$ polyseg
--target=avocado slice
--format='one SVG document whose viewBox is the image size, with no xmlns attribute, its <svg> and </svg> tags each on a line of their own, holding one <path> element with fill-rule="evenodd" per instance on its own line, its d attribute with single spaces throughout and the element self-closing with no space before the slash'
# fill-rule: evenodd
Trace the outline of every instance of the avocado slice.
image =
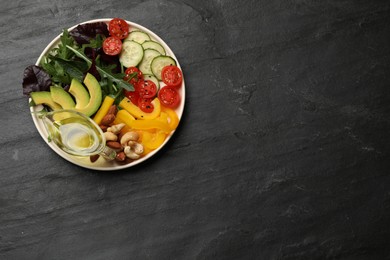
<svg viewBox="0 0 390 260">
<path fill-rule="evenodd" d="M 81 82 L 80 82 L 76 79 L 72 79 L 71 84 L 69 89 L 69 93 L 73 95 L 76 101 L 76 103 L 75 108 L 78 109 L 83 108 L 87 106 L 90 100 L 90 96 L 88 92 Z"/>
<path fill-rule="evenodd" d="M 62 87 L 56 86 L 51 86 L 50 89 L 52 99 L 57 103 L 64 109 L 72 109 L 75 107 L 75 103 L 70 94 L 63 89 Z"/>
<path fill-rule="evenodd" d="M 85 107 L 77 108 L 75 109 L 78 111 L 88 116 L 92 116 L 99 108 L 102 102 L 102 94 L 101 87 L 99 83 L 95 77 L 92 74 L 88 73 L 87 74 L 84 80 L 84 84 L 85 84 L 88 90 L 90 95 L 90 99 L 88 103 Z"/>
<path fill-rule="evenodd" d="M 57 110 L 62 109 L 62 106 L 57 103 L 52 99 L 51 92 L 47 91 L 41 91 L 37 92 L 32 92 L 31 91 L 30 96 L 35 105 L 40 105 L 40 104 L 49 106 L 52 110 Z"/>
</svg>

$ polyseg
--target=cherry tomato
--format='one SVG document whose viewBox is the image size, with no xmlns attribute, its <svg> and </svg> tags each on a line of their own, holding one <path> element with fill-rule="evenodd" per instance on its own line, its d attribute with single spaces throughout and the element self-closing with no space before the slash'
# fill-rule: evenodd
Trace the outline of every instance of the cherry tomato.
<svg viewBox="0 0 390 260">
<path fill-rule="evenodd" d="M 140 81 L 139 81 L 137 86 L 137 90 L 141 98 L 153 98 L 157 93 L 157 87 L 155 83 L 153 81 L 149 80 L 142 80 Z"/>
<path fill-rule="evenodd" d="M 182 83 L 182 73 L 180 69 L 176 66 L 172 65 L 167 65 L 169 66 L 165 66 L 162 70 L 161 75 L 162 80 L 166 85 L 174 87 L 180 87 Z"/>
<path fill-rule="evenodd" d="M 128 23 L 124 20 L 119 18 L 113 18 L 109 23 L 109 31 L 110 35 L 119 39 L 123 39 L 127 37 L 129 33 L 129 27 Z"/>
<path fill-rule="evenodd" d="M 152 102 L 152 99 L 146 98 L 140 98 L 138 102 L 138 106 L 142 111 L 146 113 L 150 113 L 153 112 L 154 108 L 154 105 L 150 102 Z"/>
<path fill-rule="evenodd" d="M 163 86 L 165 87 L 161 88 L 158 94 L 158 97 L 162 105 L 166 106 L 166 107 L 174 109 L 178 107 L 180 103 L 181 99 L 180 95 L 179 94 L 175 88 L 171 86 Z"/>
<path fill-rule="evenodd" d="M 124 80 L 127 81 L 129 81 L 136 89 L 138 81 L 143 79 L 143 75 L 141 71 L 136 67 L 130 67 L 125 70 L 125 75 Z M 130 79 L 129 80 L 130 76 L 134 73 L 138 73 L 135 76 Z"/>
<path fill-rule="evenodd" d="M 138 106 L 139 101 L 140 97 L 138 93 L 139 92 L 133 91 L 129 91 L 125 90 L 124 93 L 127 98 L 131 100 L 130 101 L 135 105 Z"/>
<path fill-rule="evenodd" d="M 103 43 L 103 50 L 105 54 L 113 56 L 120 54 L 120 53 L 122 49 L 122 43 L 120 39 L 113 37 L 109 37 L 105 39 Z"/>
</svg>

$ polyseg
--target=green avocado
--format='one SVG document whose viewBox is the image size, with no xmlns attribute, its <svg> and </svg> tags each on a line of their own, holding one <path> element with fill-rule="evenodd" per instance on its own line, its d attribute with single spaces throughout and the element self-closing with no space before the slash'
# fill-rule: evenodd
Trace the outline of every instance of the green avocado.
<svg viewBox="0 0 390 260">
<path fill-rule="evenodd" d="M 52 99 L 51 92 L 47 91 L 41 91 L 37 92 L 32 92 L 31 91 L 30 96 L 35 105 L 40 105 L 40 104 L 49 106 L 52 110 L 57 110 L 62 109 L 62 106 L 57 103 Z"/>
<path fill-rule="evenodd" d="M 76 79 L 72 79 L 72 81 L 69 89 L 69 93 L 73 95 L 76 101 L 75 109 L 78 109 L 83 108 L 87 106 L 90 100 L 90 96 L 88 92 L 81 82 L 80 82 Z"/>
<path fill-rule="evenodd" d="M 88 104 L 84 107 L 78 108 L 76 108 L 76 110 L 88 116 L 92 116 L 99 108 L 102 102 L 102 94 L 101 87 L 99 83 L 95 77 L 92 74 L 88 73 L 87 74 L 84 80 L 84 83 L 89 91 L 90 97 Z"/>
<path fill-rule="evenodd" d="M 51 86 L 50 89 L 52 99 L 57 103 L 64 109 L 72 109 L 75 107 L 75 103 L 70 94 L 63 89 L 62 87 L 56 86 Z"/>
</svg>

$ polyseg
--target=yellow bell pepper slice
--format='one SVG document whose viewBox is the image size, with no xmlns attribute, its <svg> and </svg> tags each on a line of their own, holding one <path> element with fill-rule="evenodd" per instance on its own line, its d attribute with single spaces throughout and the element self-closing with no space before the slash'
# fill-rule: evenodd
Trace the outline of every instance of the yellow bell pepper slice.
<svg viewBox="0 0 390 260">
<path fill-rule="evenodd" d="M 139 107 L 135 105 L 126 97 L 122 99 L 122 101 L 118 105 L 127 111 L 136 118 L 139 119 L 153 119 L 157 118 L 160 114 L 161 110 L 161 106 L 160 102 L 158 98 L 155 98 L 151 103 L 153 104 L 154 108 L 153 112 L 149 113 L 146 113 L 142 111 Z"/>
<path fill-rule="evenodd" d="M 174 130 L 178 127 L 179 121 L 179 119 L 175 111 L 169 108 L 162 106 L 162 112 L 166 113 L 167 114 L 169 119 L 168 121 L 169 127 L 173 130 Z"/>
<path fill-rule="evenodd" d="M 122 109 L 117 112 L 116 117 L 114 121 L 114 124 L 121 123 L 126 123 L 126 121 L 131 121 L 136 119 L 130 114 L 130 113 L 125 110 Z"/>
<path fill-rule="evenodd" d="M 168 123 L 169 121 L 168 114 L 162 111 L 161 110 L 160 116 L 156 118 L 158 120 L 164 123 Z"/>
<path fill-rule="evenodd" d="M 99 125 L 101 122 L 103 118 L 107 113 L 109 109 L 113 104 L 115 99 L 109 96 L 106 96 L 102 104 L 97 112 L 93 118 L 94 121 Z"/>
<path fill-rule="evenodd" d="M 150 132 L 147 130 L 137 130 L 137 133 L 138 131 L 140 137 L 138 141 L 144 146 L 144 150 L 142 154 L 144 156 L 153 151 L 153 150 L 145 146 L 144 141 L 143 143 L 144 137 L 144 133 L 146 132 Z"/>
<path fill-rule="evenodd" d="M 151 132 L 147 131 L 143 131 L 142 136 L 142 143 L 144 146 L 145 147 L 151 150 L 152 150 L 156 149 L 162 145 L 165 140 L 167 135 L 163 132 L 161 131 Z"/>
<path fill-rule="evenodd" d="M 168 122 L 163 122 L 157 119 L 144 119 L 146 120 L 138 119 L 138 120 L 133 117 L 130 113 L 125 110 L 121 109 L 123 110 L 119 110 L 113 123 L 114 124 L 125 123 L 130 129 L 141 130 L 147 130 L 158 129 L 164 132 L 169 133 L 171 132 L 171 128 L 169 127 Z"/>
<path fill-rule="evenodd" d="M 116 115 L 114 122 L 113 120 L 113 125 L 114 125 L 118 124 L 123 123 L 126 125 L 121 131 L 123 133 L 127 132 L 131 130 L 131 128 L 127 122 L 135 119 L 132 115 L 125 110 L 121 109 L 123 110 L 119 110 Z"/>
<path fill-rule="evenodd" d="M 171 128 L 169 127 L 168 123 L 164 123 L 156 119 L 147 119 L 143 120 L 137 120 L 129 121 L 128 124 L 132 129 L 141 130 L 145 130 L 158 129 L 166 133 L 170 133 L 171 132 Z"/>
</svg>

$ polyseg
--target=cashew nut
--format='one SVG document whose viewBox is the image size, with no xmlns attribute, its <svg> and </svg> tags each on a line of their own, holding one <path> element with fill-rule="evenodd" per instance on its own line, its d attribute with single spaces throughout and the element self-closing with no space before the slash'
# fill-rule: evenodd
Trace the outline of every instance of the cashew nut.
<svg viewBox="0 0 390 260">
<path fill-rule="evenodd" d="M 144 149 L 143 145 L 137 142 L 133 141 L 129 141 L 128 144 L 131 148 L 136 154 L 141 155 L 143 153 Z"/>
<path fill-rule="evenodd" d="M 115 133 L 113 134 L 118 134 L 122 129 L 125 125 L 124 123 L 119 123 L 121 124 L 112 125 L 112 126 L 107 128 L 107 131 L 110 132 Z"/>
<path fill-rule="evenodd" d="M 139 134 L 137 132 L 131 131 L 126 133 L 122 136 L 122 137 L 120 141 L 121 145 L 123 146 L 127 146 L 128 142 L 131 141 L 137 141 L 139 138 Z"/>
<path fill-rule="evenodd" d="M 117 141 L 118 138 L 117 135 L 111 132 L 104 132 L 104 134 L 106 141 Z"/>
<path fill-rule="evenodd" d="M 130 146 L 126 146 L 125 145 L 124 150 L 123 152 L 127 155 L 126 156 L 131 159 L 136 159 L 140 158 L 140 155 L 136 153 L 132 150 Z"/>
</svg>

